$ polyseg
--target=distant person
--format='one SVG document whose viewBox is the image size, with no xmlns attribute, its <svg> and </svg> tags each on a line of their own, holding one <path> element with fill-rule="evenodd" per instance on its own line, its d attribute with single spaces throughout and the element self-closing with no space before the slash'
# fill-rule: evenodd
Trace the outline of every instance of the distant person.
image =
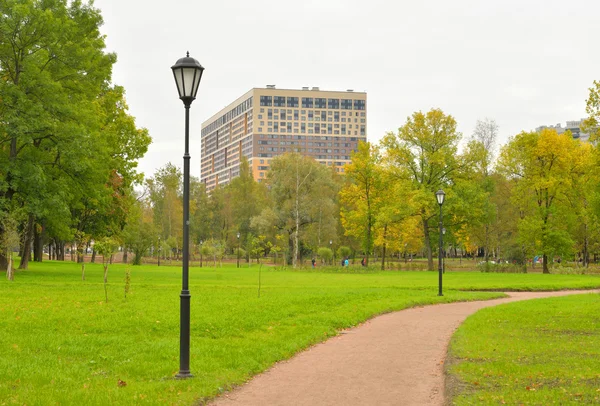
<svg viewBox="0 0 600 406">
<path fill-rule="evenodd" d="M 316 262 L 315 258 L 312 258 L 311 263 L 312 263 L 312 267 L 315 268 Z"/>
<path fill-rule="evenodd" d="M 345 263 L 345 260 L 342 258 L 341 262 L 341 266 L 344 267 Z"/>
<path fill-rule="evenodd" d="M 363 267 L 366 266 L 366 258 L 363 257 L 361 261 L 361 264 Z"/>
<path fill-rule="evenodd" d="M 348 267 L 349 266 L 349 262 L 347 257 L 344 261 L 344 266 Z"/>
</svg>

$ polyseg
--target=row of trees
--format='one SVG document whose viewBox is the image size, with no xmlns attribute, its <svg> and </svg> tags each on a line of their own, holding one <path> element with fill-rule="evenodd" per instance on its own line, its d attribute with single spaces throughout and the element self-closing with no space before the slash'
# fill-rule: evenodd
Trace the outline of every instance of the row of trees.
<svg viewBox="0 0 600 406">
<path fill-rule="evenodd" d="M 64 259 L 65 243 L 75 242 L 80 251 L 89 241 L 121 235 L 134 207 L 133 184 L 144 180 L 136 171 L 137 160 L 145 153 L 151 140 L 146 130 L 137 128 L 133 118 L 128 114 L 123 88 L 111 83 L 111 71 L 117 56 L 105 51 L 104 39 L 99 30 L 103 20 L 98 10 L 78 0 L 19 0 L 0 2 L 0 137 L 0 269 L 6 269 L 13 249 L 20 246 L 22 268 L 26 268 L 30 255 L 30 247 L 34 247 L 34 259 L 41 260 L 43 245 L 51 245 L 56 257 Z"/>
<path fill-rule="evenodd" d="M 298 153 L 273 158 L 266 182 L 255 183 L 247 163 L 242 160 L 240 177 L 208 194 L 198 179 L 191 179 L 191 242 L 216 256 L 242 247 L 246 257 L 283 253 L 288 263 L 296 267 L 300 259 L 346 246 L 364 256 L 367 263 L 375 252 L 385 261 L 390 254 L 425 252 L 432 270 L 438 210 L 434 192 L 443 188 L 447 196 L 444 206 L 445 248 L 451 252 L 467 252 L 522 262 L 535 255 L 543 256 L 545 273 L 553 257 L 580 258 L 586 265 L 600 247 L 597 225 L 600 206 L 597 146 L 576 141 L 567 133 L 559 135 L 553 130 L 517 133 L 495 156 L 498 128 L 493 120 L 478 121 L 474 134 L 463 142 L 454 118 L 435 108 L 428 112 L 415 112 L 396 133 L 388 133 L 379 144 L 360 144 L 343 176 Z M 22 268 L 27 267 L 32 246 L 35 260 L 42 260 L 43 247 L 47 245 L 53 258 L 64 259 L 65 243 L 74 244 L 82 261 L 83 249 L 93 241 L 134 252 L 136 264 L 150 251 L 178 256 L 182 242 L 182 178 L 179 169 L 169 164 L 145 181 L 136 170 L 137 160 L 144 155 L 151 140 L 146 130 L 137 128 L 126 107 L 123 88 L 111 83 L 111 69 L 117 57 L 105 51 L 104 37 L 98 32 L 103 20 L 98 10 L 79 0 L 17 0 L 0 2 L 0 144 L 0 269 L 8 269 L 12 248 L 19 248 Z M 594 82 L 587 104 L 586 130 L 597 140 L 600 117 L 600 83 Z M 144 184 L 144 192 L 136 194 L 133 189 L 135 183 Z"/>
<path fill-rule="evenodd" d="M 191 240 L 233 252 L 239 243 L 247 252 L 285 252 L 289 263 L 296 267 L 298 259 L 316 255 L 320 249 L 348 246 L 368 258 L 376 252 L 385 261 L 389 255 L 423 252 L 427 255 L 429 268 L 433 269 L 432 247 L 436 246 L 439 208 L 434 195 L 439 188 L 445 190 L 447 197 L 444 205 L 445 251 L 484 257 L 486 261 L 491 257 L 522 263 L 537 255 L 543 257 L 543 272 L 549 272 L 549 263 L 556 257 L 580 259 L 586 265 L 600 247 L 600 236 L 596 227 L 600 210 L 600 180 L 595 172 L 600 154 L 595 144 L 578 142 L 569 132 L 560 135 L 551 129 L 517 134 L 495 155 L 498 130 L 496 123 L 489 119 L 478 121 L 473 135 L 462 144 L 455 119 L 437 108 L 425 113 L 415 112 L 397 132 L 387 134 L 379 144 L 361 143 L 342 176 L 308 158 L 293 153 L 274 158 L 265 183 L 255 183 L 246 162 L 242 163 L 241 175 L 226 186 L 216 189 L 209 196 L 197 180 L 192 181 Z M 179 247 L 181 238 L 181 173 L 169 164 L 147 182 L 149 193 L 143 204 L 156 236 L 172 243 L 167 248 Z M 598 124 L 598 83 L 590 91 L 586 128 L 595 140 Z M 154 243 L 148 238 L 147 248 Z"/>
</svg>

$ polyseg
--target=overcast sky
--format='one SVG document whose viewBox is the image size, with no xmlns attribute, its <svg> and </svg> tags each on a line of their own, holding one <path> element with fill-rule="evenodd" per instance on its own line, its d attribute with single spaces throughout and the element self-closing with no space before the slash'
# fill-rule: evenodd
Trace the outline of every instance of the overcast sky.
<svg viewBox="0 0 600 406">
<path fill-rule="evenodd" d="M 138 126 L 148 128 L 154 142 L 138 168 L 148 176 L 169 162 L 181 168 L 184 145 L 184 107 L 178 96 L 170 68 L 188 50 L 205 68 L 197 99 L 192 105 L 190 131 L 191 175 L 200 177 L 200 130 L 202 122 L 251 88 L 274 84 L 279 88 L 299 89 L 304 86 L 318 86 L 323 90 L 354 90 L 367 92 L 367 141 L 376 142 L 388 131 L 396 131 L 413 112 L 439 108 L 455 117 L 464 138 L 471 135 L 476 121 L 487 117 L 497 120 L 500 145 L 522 130 L 531 130 L 540 125 L 552 125 L 585 117 L 585 101 L 594 79 L 600 80 L 600 60 L 598 26 L 600 1 L 594 0 L 395 0 L 305 0 L 301 1 L 247 0 L 210 1 L 178 0 L 167 1 L 95 0 L 94 5 L 102 11 L 107 50 L 119 56 L 113 72 L 113 83 L 124 86 L 130 110 Z"/>
</svg>

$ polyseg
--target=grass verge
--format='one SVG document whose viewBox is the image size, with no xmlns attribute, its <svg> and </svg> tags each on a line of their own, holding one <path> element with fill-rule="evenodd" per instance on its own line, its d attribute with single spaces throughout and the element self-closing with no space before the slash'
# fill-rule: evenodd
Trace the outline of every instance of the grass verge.
<svg viewBox="0 0 600 406">
<path fill-rule="evenodd" d="M 600 311 L 600 294 L 589 294 L 524 301 L 483 309 L 468 318 L 452 337 L 446 366 L 449 403 L 456 405 L 489 404 L 536 405 L 600 404 L 600 327 L 597 316 Z"/>
<path fill-rule="evenodd" d="M 437 272 L 390 272 L 362 274 L 336 274 L 263 270 L 261 295 L 258 299 L 258 268 L 208 267 L 190 269 L 190 288 L 192 296 L 191 345 L 191 368 L 195 378 L 183 381 L 173 380 L 179 365 L 179 295 L 181 287 L 181 272 L 179 268 L 149 266 L 131 267 L 131 287 L 128 296 L 124 297 L 126 265 L 114 265 L 109 269 L 108 302 L 105 301 L 101 265 L 86 264 L 86 280 L 82 282 L 80 266 L 73 263 L 46 262 L 31 265 L 31 270 L 17 273 L 14 282 L 0 280 L 0 404 L 27 404 L 32 405 L 73 404 L 99 405 L 114 404 L 189 404 L 211 398 L 309 346 L 335 335 L 340 330 L 354 326 L 378 314 L 420 305 L 498 297 L 500 293 L 462 291 L 470 288 L 525 289 L 591 288 L 600 286 L 600 278 L 576 275 L 532 275 L 526 280 L 511 275 L 446 273 L 443 297 L 437 297 Z"/>
</svg>

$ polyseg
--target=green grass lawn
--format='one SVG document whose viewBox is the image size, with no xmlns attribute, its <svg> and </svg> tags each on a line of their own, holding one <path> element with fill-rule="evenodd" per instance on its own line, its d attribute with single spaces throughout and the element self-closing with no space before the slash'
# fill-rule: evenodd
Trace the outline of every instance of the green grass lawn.
<svg viewBox="0 0 600 406">
<path fill-rule="evenodd" d="M 125 300 L 124 293 L 125 265 L 112 265 L 109 271 L 109 302 L 105 303 L 101 264 L 86 264 L 86 281 L 81 281 L 80 266 L 72 262 L 31 263 L 31 270 L 17 273 L 14 282 L 0 281 L 0 404 L 50 405 L 55 404 L 191 404 L 196 401 L 213 397 L 305 348 L 336 334 L 338 330 L 354 326 L 377 314 L 425 304 L 498 297 L 500 293 L 469 291 L 463 289 L 568 289 L 600 287 L 600 278 L 595 276 L 461 273 L 447 273 L 444 277 L 444 297 L 437 297 L 437 272 L 330 273 L 279 271 L 263 267 L 261 297 L 258 298 L 258 267 L 236 269 L 235 265 L 222 268 L 190 268 L 190 288 L 192 296 L 191 370 L 195 378 L 181 381 L 173 379 L 179 368 L 179 295 L 181 288 L 181 270 L 175 267 L 153 266 L 131 267 L 131 291 Z"/>
<path fill-rule="evenodd" d="M 536 300 L 507 304 L 482 310 L 467 319 L 452 338 L 447 366 L 450 377 L 448 387 L 453 404 L 460 405 L 485 404 L 537 405 L 600 404 L 600 323 L 597 318 L 600 313 L 600 294 L 589 294 Z"/>
</svg>

